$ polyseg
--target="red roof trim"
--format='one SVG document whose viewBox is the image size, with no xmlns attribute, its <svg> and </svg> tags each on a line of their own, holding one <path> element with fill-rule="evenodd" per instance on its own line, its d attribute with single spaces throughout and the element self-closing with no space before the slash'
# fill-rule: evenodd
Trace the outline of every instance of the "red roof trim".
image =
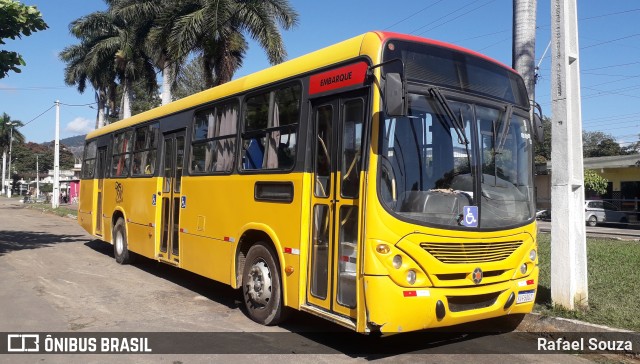
<svg viewBox="0 0 640 364">
<path fill-rule="evenodd" d="M 500 66 L 512 72 L 517 73 L 514 69 L 496 60 L 478 52 L 452 44 L 431 39 L 417 36 L 400 33 L 380 31 L 374 31 L 380 38 L 383 43 L 390 39 L 396 39 L 424 43 L 446 48 L 465 53 L 484 59 Z"/>
</svg>

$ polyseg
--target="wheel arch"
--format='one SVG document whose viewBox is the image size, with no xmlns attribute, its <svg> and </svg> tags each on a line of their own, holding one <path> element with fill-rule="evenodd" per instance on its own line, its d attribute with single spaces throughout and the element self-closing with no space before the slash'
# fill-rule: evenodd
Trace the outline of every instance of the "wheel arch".
<svg viewBox="0 0 640 364">
<path fill-rule="evenodd" d="M 282 246 L 274 231 L 265 224 L 248 224 L 243 227 L 235 250 L 234 259 L 232 264 L 230 281 L 233 288 L 240 288 L 246 257 L 250 248 L 256 243 L 261 241 L 268 245 L 275 254 L 274 258 L 276 261 L 280 274 L 280 283 L 282 287 L 283 304 L 287 306 L 287 284 L 285 279 L 286 275 L 284 271 L 284 258 Z"/>
<path fill-rule="evenodd" d="M 113 213 L 111 217 L 111 222 L 110 227 L 108 232 L 109 234 L 109 240 L 108 240 L 112 245 L 113 243 L 113 230 L 118 219 L 122 218 L 124 222 L 125 231 L 128 237 L 128 226 L 127 221 L 125 217 L 125 211 L 120 208 L 116 208 Z"/>
</svg>

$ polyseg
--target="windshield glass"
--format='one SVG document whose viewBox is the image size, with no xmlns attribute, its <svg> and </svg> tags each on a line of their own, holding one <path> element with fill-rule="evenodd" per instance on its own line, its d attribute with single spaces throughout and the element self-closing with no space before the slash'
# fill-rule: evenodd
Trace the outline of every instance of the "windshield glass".
<svg viewBox="0 0 640 364">
<path fill-rule="evenodd" d="M 526 118 L 508 113 L 506 107 L 502 109 L 449 100 L 448 105 L 462 127 L 460 131 L 470 143 L 464 143 L 455 131 L 454 122 L 440 104 L 431 95 L 409 94 L 409 117 L 386 117 L 381 125 L 379 183 L 380 197 L 386 208 L 402 217 L 431 225 L 462 226 L 464 207 L 477 206 L 477 223 L 471 226 L 482 228 L 495 228 L 519 224 L 529 220 L 533 215 L 533 190 L 531 157 L 532 147 Z"/>
</svg>

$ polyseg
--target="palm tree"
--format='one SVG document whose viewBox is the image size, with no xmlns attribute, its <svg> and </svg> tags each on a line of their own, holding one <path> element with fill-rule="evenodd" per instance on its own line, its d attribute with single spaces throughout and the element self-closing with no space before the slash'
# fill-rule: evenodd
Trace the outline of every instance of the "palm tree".
<svg viewBox="0 0 640 364">
<path fill-rule="evenodd" d="M 13 140 L 20 143 L 24 143 L 26 137 L 17 129 L 23 126 L 22 122 L 18 120 L 12 120 L 8 114 L 4 113 L 0 119 L 0 150 L 7 151 L 10 145 L 11 137 L 12 135 Z"/>
<path fill-rule="evenodd" d="M 202 57 L 203 72 L 207 88 L 229 81 L 241 64 L 248 46 L 244 35 L 245 33 L 258 42 L 265 51 L 271 64 L 281 63 L 286 57 L 286 52 L 278 26 L 286 30 L 296 25 L 298 16 L 287 0 L 184 0 L 179 2 L 179 11 L 173 11 L 180 15 L 172 26 L 167 47 L 170 54 L 185 55 L 194 51 Z"/>
<path fill-rule="evenodd" d="M 115 104 L 116 86 L 115 79 L 116 77 L 114 68 L 108 63 L 95 67 L 90 66 L 91 59 L 88 57 L 93 45 L 88 42 L 84 41 L 79 44 L 66 47 L 60 54 L 60 58 L 67 64 L 65 68 L 65 83 L 70 86 L 75 85 L 80 93 L 84 92 L 88 81 L 94 89 L 96 94 L 96 101 L 98 105 L 98 113 L 95 128 L 97 129 L 105 125 L 106 121 L 105 112 L 105 108 L 108 104 L 110 110 L 115 110 Z"/>
<path fill-rule="evenodd" d="M 17 129 L 24 125 L 21 121 L 17 120 L 11 120 L 11 118 L 8 114 L 4 113 L 0 119 L 0 148 L 3 153 L 3 161 L 6 160 L 6 153 L 10 152 L 11 142 L 12 140 L 20 143 L 24 143 L 25 139 L 24 135 Z M 4 189 L 5 175 L 5 168 L 3 164 L 2 175 L 2 189 Z M 9 160 L 9 166 L 11 165 L 11 161 Z M 9 159 L 12 156 L 9 153 Z M 12 175 L 9 173 L 9 177 Z"/>
<path fill-rule="evenodd" d="M 110 11 L 135 28 L 135 33 L 143 40 L 145 53 L 152 59 L 156 68 L 160 69 L 163 77 L 162 88 L 162 105 L 171 102 L 171 89 L 177 69 L 182 63 L 185 57 L 175 57 L 167 52 L 168 32 L 171 28 L 175 10 L 178 2 L 167 0 L 108 0 Z"/>
<path fill-rule="evenodd" d="M 70 26 L 71 33 L 81 40 L 88 48 L 85 59 L 86 63 L 83 67 L 88 71 L 94 71 L 105 76 L 105 78 L 115 75 L 119 81 L 122 88 L 123 96 L 120 109 L 120 118 L 125 118 L 131 116 L 130 105 L 131 82 L 142 82 L 149 92 L 154 92 L 157 86 L 155 79 L 155 72 L 150 59 L 142 48 L 143 40 L 134 26 L 112 12 L 108 11 L 103 12 L 99 11 L 90 14 L 73 21 Z M 99 82 L 105 81 L 101 76 Z"/>
</svg>

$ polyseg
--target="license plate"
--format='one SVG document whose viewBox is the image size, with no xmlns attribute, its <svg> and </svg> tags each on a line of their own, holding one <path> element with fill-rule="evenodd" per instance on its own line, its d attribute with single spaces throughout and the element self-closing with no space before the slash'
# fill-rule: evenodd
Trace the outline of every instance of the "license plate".
<svg viewBox="0 0 640 364">
<path fill-rule="evenodd" d="M 530 302 L 534 300 L 535 294 L 535 290 L 529 290 L 527 291 L 522 291 L 518 293 L 518 296 L 516 302 L 517 304 L 522 303 Z"/>
</svg>

